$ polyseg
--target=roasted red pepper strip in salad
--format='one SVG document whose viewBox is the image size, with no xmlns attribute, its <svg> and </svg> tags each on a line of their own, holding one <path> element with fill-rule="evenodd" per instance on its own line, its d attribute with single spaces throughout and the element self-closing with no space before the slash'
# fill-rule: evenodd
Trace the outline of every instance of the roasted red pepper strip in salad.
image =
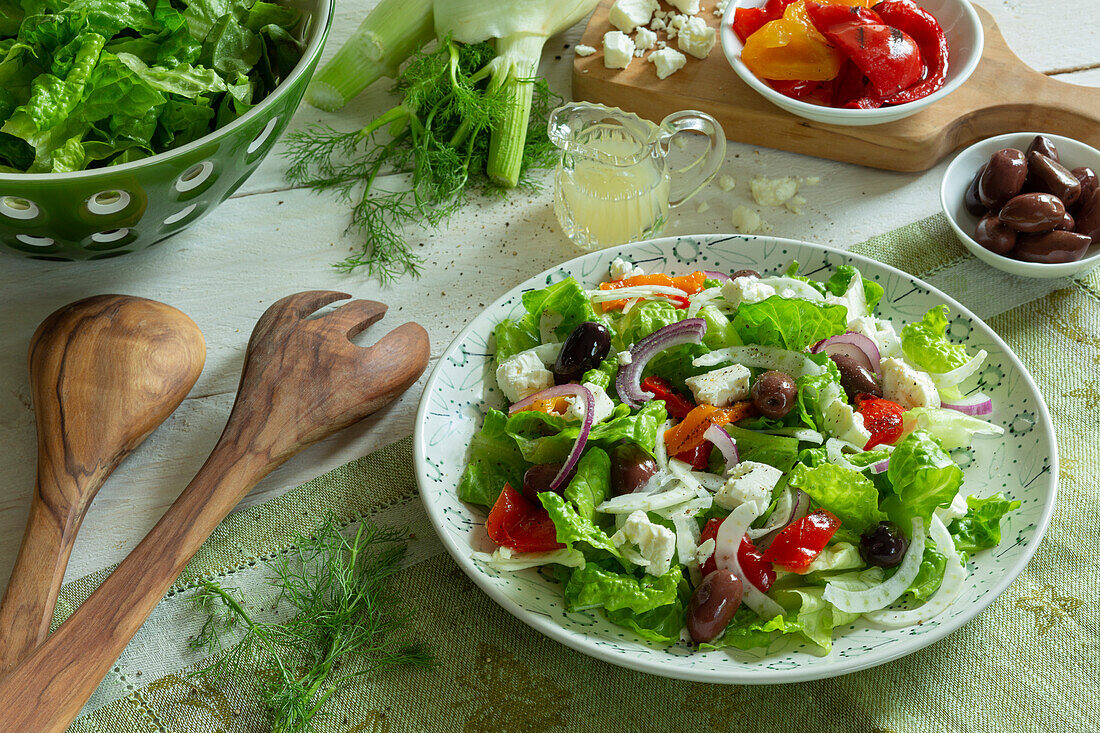
<svg viewBox="0 0 1100 733">
<path fill-rule="evenodd" d="M 678 420 L 683 420 L 691 411 L 694 407 L 693 403 L 679 394 L 667 380 L 660 377 L 652 376 L 643 379 L 640 383 L 642 390 L 654 394 L 654 399 L 665 401 L 666 410 L 669 416 Z"/>
<path fill-rule="evenodd" d="M 917 43 L 925 68 L 923 79 L 885 99 L 886 104 L 902 104 L 923 98 L 943 87 L 946 77 L 949 61 L 948 45 L 945 33 L 935 18 L 911 0 L 884 0 L 873 7 L 885 23 L 906 33 Z"/>
<path fill-rule="evenodd" d="M 776 579 L 777 575 L 770 562 L 762 560 L 762 554 L 747 536 L 742 538 L 738 549 L 737 560 L 748 581 L 765 593 L 769 590 Z M 723 519 L 713 518 L 706 523 L 701 533 L 700 543 L 716 538 Z M 701 565 L 701 573 L 703 577 L 717 569 L 716 562 L 713 555 Z"/>
<path fill-rule="evenodd" d="M 702 291 L 706 278 L 705 273 L 699 271 L 689 275 L 674 277 L 660 273 L 641 275 L 623 279 L 604 282 L 599 285 L 599 290 L 612 290 L 629 287 L 652 285 L 677 288 L 690 295 Z M 619 310 L 625 307 L 628 299 L 603 302 L 602 307 L 603 311 Z M 686 308 L 690 305 L 686 297 L 677 295 L 661 295 L 669 300 L 678 308 Z"/>
<path fill-rule="evenodd" d="M 864 428 L 871 433 L 871 437 L 864 449 L 869 450 L 881 444 L 892 444 L 902 437 L 904 428 L 903 421 L 904 407 L 895 402 L 865 394 L 856 396 L 856 409 L 864 417 Z"/>
<path fill-rule="evenodd" d="M 754 33 L 767 23 L 782 17 L 787 6 L 791 4 L 796 0 L 770 0 L 762 7 L 751 8 L 747 7 L 738 7 L 735 12 L 732 27 L 734 31 L 743 43 Z"/>
<path fill-rule="evenodd" d="M 867 76 L 876 93 L 885 99 L 912 85 L 920 79 L 924 69 L 919 48 L 913 38 L 900 29 L 890 27 L 873 11 L 859 6 L 825 5 L 815 2 L 806 2 L 807 13 L 817 29 Z"/>
<path fill-rule="evenodd" d="M 546 509 L 529 501 L 519 492 L 506 483 L 491 510 L 486 522 L 486 530 L 489 536 L 497 545 L 521 552 L 537 552 L 550 551 L 563 548 L 565 545 L 557 541 L 556 528 Z"/>
<path fill-rule="evenodd" d="M 792 523 L 779 532 L 762 555 L 762 561 L 770 562 L 784 570 L 799 572 L 806 570 L 826 546 L 841 525 L 841 521 L 830 512 L 824 509 L 819 509 Z"/>
</svg>

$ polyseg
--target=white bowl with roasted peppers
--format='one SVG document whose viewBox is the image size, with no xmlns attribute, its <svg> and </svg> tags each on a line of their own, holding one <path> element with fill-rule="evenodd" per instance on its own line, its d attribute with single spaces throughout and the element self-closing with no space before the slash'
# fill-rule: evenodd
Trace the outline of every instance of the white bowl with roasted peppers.
<svg viewBox="0 0 1100 733">
<path fill-rule="evenodd" d="M 720 33 L 723 52 L 735 72 L 751 87 L 778 107 L 804 118 L 830 124 L 853 126 L 881 124 L 908 117 L 953 92 L 970 77 L 981 58 L 984 40 L 981 22 L 968 0 L 880 0 L 731 0 L 726 7 Z"/>
<path fill-rule="evenodd" d="M 1022 132 L 990 137 L 960 152 L 946 170 L 941 187 L 941 205 L 960 242 L 978 258 L 997 269 L 1019 276 L 1044 278 L 1067 277 L 1100 265 L 1100 190 L 1096 174 L 1100 173 L 1100 150 L 1070 138 L 1046 133 Z"/>
</svg>

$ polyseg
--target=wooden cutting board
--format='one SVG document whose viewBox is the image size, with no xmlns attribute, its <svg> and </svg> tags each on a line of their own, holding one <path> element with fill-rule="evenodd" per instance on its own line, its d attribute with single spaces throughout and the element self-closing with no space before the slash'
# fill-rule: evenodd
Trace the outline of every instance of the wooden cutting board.
<svg viewBox="0 0 1100 733">
<path fill-rule="evenodd" d="M 689 56 L 686 66 L 663 81 L 657 78 L 653 64 L 636 57 L 626 70 L 606 69 L 603 62 L 602 36 L 613 28 L 607 18 L 613 0 L 603 0 L 590 19 L 581 42 L 597 49 L 596 55 L 574 58 L 573 98 L 619 107 L 656 122 L 675 111 L 695 108 L 718 118 L 730 140 L 889 170 L 919 171 L 928 169 L 951 152 L 985 138 L 1004 133 L 1033 130 L 1067 136 L 1100 148 L 1100 89 L 1056 81 L 1026 66 L 1008 47 L 990 13 L 977 7 L 985 32 L 984 56 L 970 79 L 955 92 L 917 114 L 895 122 L 865 127 L 835 126 L 803 119 L 772 105 L 739 78 L 728 63 L 718 44 L 705 61 Z M 716 28 L 721 20 L 708 11 L 699 14 Z"/>
</svg>

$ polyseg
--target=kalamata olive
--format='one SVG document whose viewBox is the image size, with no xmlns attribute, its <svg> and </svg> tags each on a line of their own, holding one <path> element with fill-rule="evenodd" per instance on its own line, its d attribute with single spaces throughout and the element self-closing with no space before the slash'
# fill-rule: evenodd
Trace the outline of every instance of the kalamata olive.
<svg viewBox="0 0 1100 733">
<path fill-rule="evenodd" d="M 1073 231 L 1076 225 L 1074 217 L 1067 211 L 1064 215 L 1062 221 L 1055 226 L 1055 229 L 1069 231 Z"/>
<path fill-rule="evenodd" d="M 835 363 L 840 374 L 840 382 L 851 402 L 858 394 L 870 394 L 877 397 L 883 397 L 882 388 L 877 383 L 873 374 L 862 364 L 851 357 L 841 354 L 829 354 L 830 359 Z"/>
<path fill-rule="evenodd" d="M 521 490 L 522 495 L 539 506 L 538 494 L 550 490 L 550 484 L 560 471 L 563 464 L 557 463 L 536 464 L 527 469 L 524 475 Z M 564 482 L 558 493 L 560 493 L 565 484 Z"/>
<path fill-rule="evenodd" d="M 1015 230 L 1001 222 L 995 213 L 989 213 L 980 220 L 976 229 L 974 239 L 981 246 L 997 254 L 1006 255 L 1016 244 L 1017 234 Z"/>
<path fill-rule="evenodd" d="M 1020 232 L 1034 233 L 1051 230 L 1063 221 L 1066 211 L 1062 201 L 1052 194 L 1044 193 L 1025 193 L 1013 197 L 1001 209 L 997 217 L 1004 223 Z"/>
<path fill-rule="evenodd" d="M 1078 207 L 1091 196 L 1093 192 L 1100 186 L 1100 180 L 1094 170 L 1088 167 L 1079 167 L 1071 170 L 1071 173 L 1077 178 L 1081 185 L 1081 193 L 1077 203 Z"/>
<path fill-rule="evenodd" d="M 731 277 L 735 279 L 739 277 L 747 277 L 760 279 L 761 275 L 760 273 L 754 270 L 750 269 L 743 269 L 732 273 Z"/>
<path fill-rule="evenodd" d="M 1016 246 L 1013 250 L 1011 256 L 1022 261 L 1040 263 L 1061 263 L 1079 260 L 1091 244 L 1091 238 L 1083 234 L 1061 230 L 1053 230 L 1045 233 L 1019 235 Z"/>
<path fill-rule="evenodd" d="M 909 546 L 909 541 L 898 525 L 892 522 L 884 521 L 863 533 L 860 538 L 859 551 L 861 556 L 868 564 L 885 568 L 894 567 L 902 561 Z"/>
<path fill-rule="evenodd" d="M 1076 214 L 1075 232 L 1090 237 L 1092 243 L 1100 243 L 1100 188 L 1093 190 L 1088 199 L 1081 203 Z"/>
<path fill-rule="evenodd" d="M 552 368 L 556 384 L 578 382 L 585 372 L 596 367 L 609 353 L 611 342 L 610 333 L 606 327 L 596 322 L 583 322 L 576 327 L 566 339 Z"/>
<path fill-rule="evenodd" d="M 981 202 L 978 195 L 978 187 L 980 179 L 986 169 L 987 164 L 983 164 L 978 170 L 967 189 L 964 198 L 964 206 L 970 214 L 977 217 L 981 217 L 987 212 L 987 208 Z"/>
<path fill-rule="evenodd" d="M 617 496 L 634 492 L 646 484 L 658 469 L 656 462 L 645 450 L 636 444 L 628 442 L 623 442 L 612 447 L 609 453 L 610 461 L 610 477 L 612 493 Z"/>
<path fill-rule="evenodd" d="M 1042 135 L 1037 135 L 1030 144 L 1024 155 L 1029 155 L 1033 152 L 1039 153 L 1056 162 L 1060 161 L 1057 150 L 1053 142 L 1048 138 Z"/>
<path fill-rule="evenodd" d="M 1028 173 L 1026 158 L 1022 152 L 1012 147 L 996 151 L 991 157 L 979 181 L 978 190 L 979 199 L 986 208 L 998 210 L 1022 189 Z"/>
<path fill-rule="evenodd" d="M 1041 189 L 1052 194 L 1060 199 L 1065 207 L 1072 206 L 1079 198 L 1081 191 L 1081 184 L 1075 175 L 1059 163 L 1047 157 L 1036 152 L 1031 152 L 1027 158 L 1027 167 L 1028 175 L 1033 178 Z"/>
<path fill-rule="evenodd" d="M 794 380 L 786 373 L 772 370 L 764 372 L 755 379 L 750 391 L 750 398 L 758 410 L 766 417 L 772 419 L 779 419 L 787 415 L 793 407 L 797 397 L 797 387 Z"/>
<path fill-rule="evenodd" d="M 740 605 L 743 592 L 742 581 L 732 571 L 719 569 L 709 573 L 695 590 L 689 602 L 686 617 L 686 625 L 693 641 L 698 644 L 712 641 L 724 631 Z"/>
</svg>

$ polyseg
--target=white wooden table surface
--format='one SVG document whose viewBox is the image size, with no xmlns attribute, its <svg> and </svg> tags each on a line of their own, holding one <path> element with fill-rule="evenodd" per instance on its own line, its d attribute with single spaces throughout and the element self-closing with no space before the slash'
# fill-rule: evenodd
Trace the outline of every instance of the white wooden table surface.
<svg viewBox="0 0 1100 733">
<path fill-rule="evenodd" d="M 560 232 L 552 211 L 549 184 L 538 194 L 517 193 L 506 200 L 475 201 L 442 230 L 409 234 L 427 260 L 423 276 L 384 288 L 360 275 L 341 275 L 330 266 L 345 255 L 351 243 L 341 237 L 349 212 L 334 199 L 287 187 L 278 148 L 234 197 L 197 225 L 151 251 L 99 262 L 51 263 L 0 256 L 0 588 L 5 586 L 21 538 L 34 479 L 35 432 L 25 364 L 27 343 L 40 320 L 67 302 L 98 293 L 120 292 L 163 300 L 190 314 L 206 335 L 208 354 L 205 371 L 186 401 L 107 482 L 90 509 L 73 553 L 67 580 L 119 561 L 152 526 L 194 474 L 219 435 L 233 399 L 247 337 L 259 314 L 278 297 L 304 289 L 337 289 L 390 303 L 389 315 L 372 329 L 376 336 L 406 320 L 417 320 L 430 331 L 433 360 L 476 313 L 519 281 L 580 253 Z M 730 231 L 729 212 L 738 204 L 751 205 L 747 184 L 753 176 L 821 176 L 824 185 L 804 189 L 808 206 L 800 216 L 774 209 L 762 212 L 778 235 L 845 247 L 936 212 L 943 163 L 920 175 L 885 172 L 731 143 L 722 173 L 733 176 L 739 185 L 728 194 L 711 185 L 697 200 L 709 203 L 709 211 L 697 214 L 694 201 L 673 217 L 666 234 Z M 1068 82 L 1100 86 L 1100 13 L 1092 12 L 1098 0 L 981 0 L 997 20 L 1012 49 L 1031 66 Z M 244 502 L 258 503 L 325 471 L 410 433 L 424 379 L 394 404 L 363 423 L 304 452 L 263 481 Z M 375 88 L 334 116 L 302 105 L 293 125 L 322 120 L 352 130 L 389 106 L 386 92 Z M 582 25 L 547 43 L 542 70 L 555 90 L 568 99 L 572 49 Z M 375 0 L 340 0 L 325 59 L 346 39 Z M 997 313 L 997 304 L 967 303 L 983 317 Z M 1030 285 L 1052 289 L 1058 281 Z"/>
</svg>

